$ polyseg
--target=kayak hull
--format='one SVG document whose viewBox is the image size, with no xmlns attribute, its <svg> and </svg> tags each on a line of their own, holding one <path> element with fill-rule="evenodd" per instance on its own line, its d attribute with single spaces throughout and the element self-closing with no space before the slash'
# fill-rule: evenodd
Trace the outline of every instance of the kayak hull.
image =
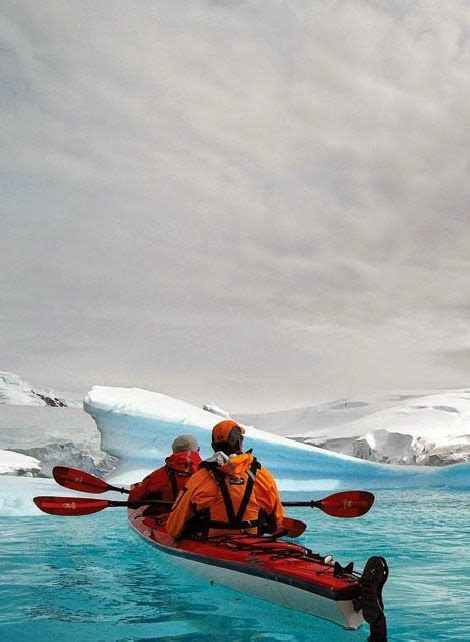
<svg viewBox="0 0 470 642">
<path fill-rule="evenodd" d="M 176 565 L 189 571 L 211 584 L 224 586 L 241 593 L 274 603 L 280 606 L 324 619 L 348 629 L 354 630 L 361 626 L 364 621 L 362 614 L 355 611 L 351 600 L 341 600 L 335 601 L 299 588 L 265 578 L 221 567 L 216 567 L 184 558 L 178 558 Z"/>
<path fill-rule="evenodd" d="M 131 527 L 147 542 L 168 556 L 173 564 L 196 575 L 208 583 L 223 586 L 287 608 L 327 620 L 346 629 L 356 629 L 364 623 L 362 612 L 355 609 L 359 592 L 359 579 L 354 575 L 334 576 L 333 565 L 319 559 L 301 559 L 300 552 L 304 550 L 302 546 L 280 539 L 273 542 L 265 538 L 237 536 L 220 538 L 218 543 L 183 540 L 175 543 L 165 530 L 164 525 L 165 518 L 146 516 L 144 508 L 129 509 L 128 516 Z"/>
</svg>

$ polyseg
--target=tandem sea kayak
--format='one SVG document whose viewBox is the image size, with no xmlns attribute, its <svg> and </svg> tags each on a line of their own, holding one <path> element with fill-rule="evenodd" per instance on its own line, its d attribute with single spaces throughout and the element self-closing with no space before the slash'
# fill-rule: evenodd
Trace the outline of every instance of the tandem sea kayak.
<svg viewBox="0 0 470 642">
<path fill-rule="evenodd" d="M 189 539 L 182 539 L 176 542 L 167 534 L 165 527 L 166 515 L 150 515 L 148 507 L 128 508 L 128 519 L 131 527 L 148 543 L 154 546 L 173 563 L 197 575 L 208 583 L 219 584 L 296 611 L 300 611 L 329 621 L 346 629 L 358 629 L 366 619 L 371 628 L 371 642 L 386 642 L 386 629 L 382 598 L 382 588 L 388 576 L 387 564 L 382 557 L 370 557 L 362 574 L 354 572 L 352 563 L 344 568 L 300 545 L 280 538 L 242 534 L 214 537 L 204 541 Z"/>
<path fill-rule="evenodd" d="M 330 557 L 325 558 L 298 544 L 282 539 L 281 534 L 301 535 L 306 525 L 302 522 L 285 517 L 280 531 L 270 536 L 258 536 L 250 534 L 230 534 L 204 539 L 184 538 L 175 542 L 166 530 L 167 514 L 156 514 L 158 503 L 160 511 L 167 501 L 149 500 L 145 505 L 123 501 L 77 497 L 40 496 L 32 498 L 38 508 L 47 514 L 68 516 L 92 514 L 110 507 L 127 507 L 129 524 L 146 542 L 154 546 L 174 563 L 194 573 L 212 584 L 220 584 L 230 588 L 288 608 L 330 621 L 347 629 L 356 629 L 366 620 L 370 627 L 369 642 L 387 642 L 386 621 L 383 608 L 382 589 L 388 576 L 388 567 L 384 558 L 376 556 L 369 558 L 362 573 L 355 572 L 352 562 L 344 568 Z M 358 517 L 369 510 L 374 500 L 373 494 L 364 491 L 347 491 L 331 495 L 321 500 L 302 502 L 283 502 L 284 506 L 308 506 L 337 517 Z M 54 479 L 65 488 L 98 494 L 112 490 L 128 494 L 129 489 L 116 487 L 89 473 L 66 467 L 54 467 L 53 472 Z"/>
</svg>

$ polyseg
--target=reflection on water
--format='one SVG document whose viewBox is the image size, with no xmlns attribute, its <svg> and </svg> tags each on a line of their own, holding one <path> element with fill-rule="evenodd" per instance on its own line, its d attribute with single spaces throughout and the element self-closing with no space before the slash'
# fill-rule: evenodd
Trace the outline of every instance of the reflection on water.
<svg viewBox="0 0 470 642">
<path fill-rule="evenodd" d="M 26 640 L 115 641 L 190 640 L 194 642 L 275 642 L 300 642 L 307 641 L 358 642 L 367 640 L 366 628 L 351 633 L 328 623 L 216 586 L 202 585 L 196 577 L 186 575 L 129 530 L 123 512 L 109 511 L 81 518 L 42 517 L 1 519 L 0 560 L 0 639 L 5 642 Z M 421 642 L 433 640 L 469 641 L 470 637 L 469 557 L 470 525 L 467 494 L 463 492 L 383 491 L 378 494 L 375 506 L 369 514 L 357 520 L 339 520 L 309 509 L 291 509 L 291 515 L 307 520 L 310 526 L 300 541 L 322 554 L 332 553 L 342 564 L 354 559 L 359 570 L 372 553 L 384 555 L 389 562 L 391 575 L 384 592 L 391 641 Z"/>
</svg>

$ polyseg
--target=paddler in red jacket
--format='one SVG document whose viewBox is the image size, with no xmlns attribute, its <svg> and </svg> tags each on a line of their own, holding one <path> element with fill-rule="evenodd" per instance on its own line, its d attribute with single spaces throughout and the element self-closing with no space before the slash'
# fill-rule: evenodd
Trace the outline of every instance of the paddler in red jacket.
<svg viewBox="0 0 470 642">
<path fill-rule="evenodd" d="M 164 466 L 154 471 L 133 487 L 129 496 L 129 502 L 138 502 L 148 499 L 160 499 L 166 501 L 174 501 L 181 489 L 192 475 L 197 471 L 201 461 L 198 442 L 192 435 L 180 435 L 172 442 L 172 450 L 173 454 L 166 458 Z M 168 506 L 162 506 L 158 512 L 168 512 Z"/>
<path fill-rule="evenodd" d="M 211 458 L 202 462 L 198 471 L 187 482 L 178 496 L 167 521 L 167 531 L 175 540 L 185 535 L 202 538 L 226 534 L 269 532 L 274 532 L 282 523 L 284 511 L 274 479 L 269 471 L 261 465 L 250 452 L 242 453 L 242 447 L 244 428 L 231 420 L 223 420 L 212 429 L 212 447 L 216 454 Z"/>
</svg>

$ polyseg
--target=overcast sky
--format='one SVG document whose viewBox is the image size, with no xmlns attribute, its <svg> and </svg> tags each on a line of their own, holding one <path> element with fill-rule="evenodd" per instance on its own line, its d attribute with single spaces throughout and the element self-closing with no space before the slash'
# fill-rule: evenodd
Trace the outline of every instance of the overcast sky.
<svg viewBox="0 0 470 642">
<path fill-rule="evenodd" d="M 468 4 L 463 0 L 280 1 L 95 1 L 32 2 L 2 0 L 0 7 L 0 217 L 0 369 L 12 371 L 33 382 L 69 390 L 85 390 L 95 384 L 148 387 L 198 404 L 210 400 L 233 411 L 285 408 L 384 388 L 470 387 L 469 34 Z"/>
</svg>

